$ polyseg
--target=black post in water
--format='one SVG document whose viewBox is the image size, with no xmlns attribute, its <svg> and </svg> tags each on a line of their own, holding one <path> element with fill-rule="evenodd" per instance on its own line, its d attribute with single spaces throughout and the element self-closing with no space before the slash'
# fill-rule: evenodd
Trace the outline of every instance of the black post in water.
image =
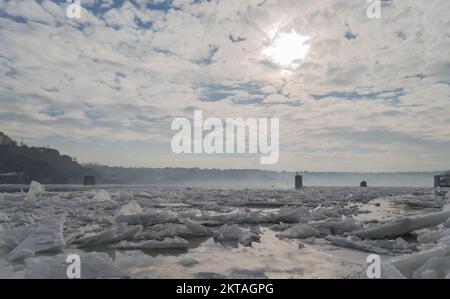
<svg viewBox="0 0 450 299">
<path fill-rule="evenodd" d="M 302 188 L 303 186 L 303 182 L 302 175 L 299 175 L 298 171 L 295 178 L 295 189 L 298 190 Z"/>
<path fill-rule="evenodd" d="M 83 182 L 84 185 L 87 186 L 92 186 L 96 185 L 95 177 L 93 176 L 85 176 Z"/>
</svg>

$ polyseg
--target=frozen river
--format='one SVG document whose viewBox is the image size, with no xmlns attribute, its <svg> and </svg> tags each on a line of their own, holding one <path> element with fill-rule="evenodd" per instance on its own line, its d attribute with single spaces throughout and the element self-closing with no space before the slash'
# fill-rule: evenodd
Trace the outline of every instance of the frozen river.
<svg viewBox="0 0 450 299">
<path fill-rule="evenodd" d="M 397 188 L 307 187 L 300 190 L 165 188 L 147 188 L 143 186 L 104 186 L 93 189 L 77 186 L 43 186 L 35 184 L 25 192 L 18 192 L 16 188 L 4 188 L 0 196 L 0 278 L 66 278 L 67 256 L 74 253 L 81 257 L 81 273 L 84 278 L 319 278 L 346 278 L 362 270 L 368 254 L 376 252 L 385 260 L 398 256 L 418 253 L 436 247 L 441 239 L 449 235 L 441 223 L 434 225 L 432 231 L 428 227 L 378 240 L 365 240 L 353 236 L 360 232 L 399 219 L 441 212 L 447 200 L 446 196 L 438 195 L 431 188 Z M 438 231 L 439 237 L 429 241 L 423 238 Z"/>
</svg>

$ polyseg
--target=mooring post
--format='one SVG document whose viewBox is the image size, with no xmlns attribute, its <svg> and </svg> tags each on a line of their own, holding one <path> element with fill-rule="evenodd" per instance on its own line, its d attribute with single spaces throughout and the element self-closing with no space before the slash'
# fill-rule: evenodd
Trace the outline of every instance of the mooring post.
<svg viewBox="0 0 450 299">
<path fill-rule="evenodd" d="M 303 182 L 302 175 L 300 175 L 297 171 L 295 178 L 295 189 L 298 190 L 302 188 L 303 186 Z"/>
</svg>

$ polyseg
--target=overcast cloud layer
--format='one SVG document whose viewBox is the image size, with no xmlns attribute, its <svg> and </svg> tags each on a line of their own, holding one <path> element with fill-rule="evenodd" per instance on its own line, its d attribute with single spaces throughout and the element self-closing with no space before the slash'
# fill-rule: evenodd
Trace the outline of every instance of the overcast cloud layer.
<svg viewBox="0 0 450 299">
<path fill-rule="evenodd" d="M 0 130 L 33 145 L 49 145 L 84 162 L 95 162 L 111 165 L 157 167 L 171 166 L 215 168 L 259 168 L 259 157 L 244 155 L 206 155 L 178 156 L 170 152 L 170 124 L 174 117 L 192 117 L 194 109 L 203 109 L 205 117 L 280 117 L 281 160 L 270 169 L 293 169 L 359 171 L 435 170 L 450 168 L 450 0 L 395 0 L 383 2 L 381 19 L 367 18 L 367 0 L 184 0 L 82 1 L 83 8 L 81 20 L 71 20 L 66 17 L 66 1 L 35 0 L 11 1 L 0 0 Z M 309 52 L 297 68 L 286 68 L 272 62 L 262 52 L 271 45 L 273 32 L 288 33 L 294 31 L 308 38 Z"/>
</svg>

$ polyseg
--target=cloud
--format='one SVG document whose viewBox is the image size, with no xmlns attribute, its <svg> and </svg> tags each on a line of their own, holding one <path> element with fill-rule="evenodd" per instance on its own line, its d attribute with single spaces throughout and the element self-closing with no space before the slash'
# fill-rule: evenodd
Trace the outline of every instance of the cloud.
<svg viewBox="0 0 450 299">
<path fill-rule="evenodd" d="M 168 145 L 173 134 L 170 130 L 170 119 L 181 116 L 192 117 L 193 109 L 203 109 L 206 117 L 279 117 L 281 126 L 281 157 L 278 169 L 324 169 L 327 164 L 331 168 L 350 170 L 363 166 L 368 170 L 397 169 L 402 170 L 450 167 L 450 160 L 442 155 L 442 144 L 450 143 L 450 100 L 450 35 L 448 23 L 450 4 L 447 0 L 418 1 L 392 1 L 382 6 L 382 19 L 370 19 L 366 17 L 367 2 L 363 0 L 329 0 L 319 1 L 293 0 L 193 1 L 189 0 L 115 1 L 84 0 L 81 20 L 70 20 L 65 16 L 66 1 L 0 1 L 0 127 L 13 136 L 37 145 L 66 136 L 57 146 L 84 161 L 137 166 L 188 165 L 206 167 L 226 165 L 230 167 L 259 167 L 257 160 L 239 156 L 227 165 L 229 157 L 215 156 L 199 160 L 199 164 L 170 154 Z M 262 53 L 272 40 L 269 34 L 275 30 L 282 33 L 296 32 L 308 37 L 309 52 L 297 69 L 287 69 L 272 62 Z M 73 143 L 90 145 L 95 140 L 111 145 L 111 154 L 101 156 L 97 154 L 98 147 L 80 146 L 81 150 L 73 151 Z M 148 147 L 138 146 L 130 156 L 119 154 L 119 144 L 132 145 L 144 142 Z M 353 139 L 336 132 L 348 132 L 358 137 Z M 366 163 L 349 163 L 350 157 Z M 397 154 L 402 147 L 409 155 Z M 386 141 L 389 134 L 397 138 Z M 141 154 L 138 160 L 131 157 Z"/>
</svg>

